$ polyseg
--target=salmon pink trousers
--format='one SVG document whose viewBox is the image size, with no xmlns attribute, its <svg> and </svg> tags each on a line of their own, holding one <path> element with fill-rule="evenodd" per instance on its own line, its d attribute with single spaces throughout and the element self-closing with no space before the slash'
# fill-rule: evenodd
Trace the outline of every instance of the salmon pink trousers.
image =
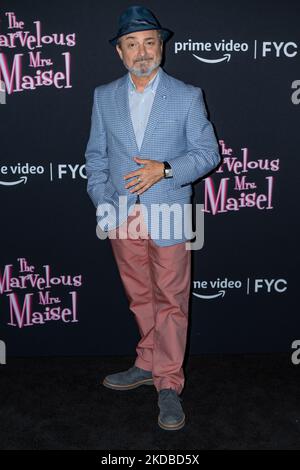
<svg viewBox="0 0 300 470">
<path fill-rule="evenodd" d="M 174 388 L 179 395 L 184 387 L 185 378 L 182 365 L 184 358 L 187 337 L 191 272 L 191 250 L 186 249 L 185 242 L 167 246 L 160 246 L 155 243 L 147 232 L 139 204 L 135 204 L 134 209 L 125 222 L 118 227 L 108 232 L 113 252 L 129 304 L 130 309 L 135 317 L 141 337 L 136 348 L 137 356 L 135 362 L 136 366 L 152 372 L 154 386 L 158 391 L 164 388 Z M 134 237 L 129 226 L 134 218 L 134 225 L 139 222 L 139 234 Z M 121 232 L 126 233 L 127 238 L 119 238 Z"/>
</svg>

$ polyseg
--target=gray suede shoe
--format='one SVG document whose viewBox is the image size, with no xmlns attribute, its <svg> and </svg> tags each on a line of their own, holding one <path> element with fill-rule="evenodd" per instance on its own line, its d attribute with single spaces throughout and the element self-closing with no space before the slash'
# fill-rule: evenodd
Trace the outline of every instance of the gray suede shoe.
<svg viewBox="0 0 300 470">
<path fill-rule="evenodd" d="M 160 413 L 158 417 L 158 424 L 162 429 L 167 430 L 177 430 L 182 428 L 185 424 L 185 415 L 182 408 L 181 404 L 182 398 L 180 398 L 175 389 L 170 388 L 161 389 L 158 393 L 158 405 L 160 409 Z"/>
<path fill-rule="evenodd" d="M 134 365 L 134 366 L 125 371 L 120 372 L 106 376 L 103 382 L 103 385 L 108 388 L 118 390 L 127 390 L 136 388 L 142 385 L 153 385 L 152 371 L 147 371 L 138 367 Z"/>
</svg>

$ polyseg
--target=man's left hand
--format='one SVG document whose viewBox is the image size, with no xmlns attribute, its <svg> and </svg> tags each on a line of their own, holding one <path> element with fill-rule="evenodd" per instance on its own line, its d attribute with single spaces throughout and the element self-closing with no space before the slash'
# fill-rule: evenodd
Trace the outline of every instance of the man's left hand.
<svg viewBox="0 0 300 470">
<path fill-rule="evenodd" d="M 125 185 L 125 188 L 130 188 L 135 185 L 135 187 L 129 191 L 132 193 L 137 192 L 137 194 L 141 194 L 149 188 L 158 181 L 164 178 L 164 166 L 163 162 L 158 161 L 149 159 L 144 159 L 137 157 L 133 157 L 136 162 L 140 164 L 144 164 L 144 167 L 131 172 L 124 176 L 125 180 L 132 177 L 137 176 L 134 179 Z M 140 182 L 137 178 L 141 178 Z"/>
</svg>

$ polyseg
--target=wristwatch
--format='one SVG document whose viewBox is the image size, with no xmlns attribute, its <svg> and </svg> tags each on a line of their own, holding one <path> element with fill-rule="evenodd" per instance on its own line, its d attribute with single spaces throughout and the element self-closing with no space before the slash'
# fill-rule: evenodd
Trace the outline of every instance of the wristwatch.
<svg viewBox="0 0 300 470">
<path fill-rule="evenodd" d="M 162 162 L 164 163 L 164 178 L 169 178 L 173 177 L 173 173 L 172 168 L 168 162 L 166 161 Z"/>
</svg>

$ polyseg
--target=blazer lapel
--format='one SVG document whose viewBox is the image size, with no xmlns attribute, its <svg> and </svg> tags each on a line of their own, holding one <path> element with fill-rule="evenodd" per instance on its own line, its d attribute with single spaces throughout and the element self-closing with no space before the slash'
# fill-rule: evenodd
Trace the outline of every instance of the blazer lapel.
<svg viewBox="0 0 300 470">
<path fill-rule="evenodd" d="M 139 152 L 134 130 L 131 118 L 129 105 L 128 90 L 128 84 L 127 80 L 128 78 L 127 74 L 121 78 L 121 81 L 115 93 L 116 104 L 118 111 L 118 115 L 122 123 L 122 127 L 125 131 L 124 133 L 126 137 L 128 137 L 135 150 L 137 156 Z"/>
<path fill-rule="evenodd" d="M 167 85 L 167 74 L 161 69 L 161 74 L 156 91 L 151 110 L 149 116 L 143 139 L 141 146 L 140 153 L 144 152 L 148 145 L 151 146 L 151 138 L 157 125 L 159 125 L 159 120 L 163 117 L 168 99 L 168 95 L 169 91 Z"/>
</svg>

